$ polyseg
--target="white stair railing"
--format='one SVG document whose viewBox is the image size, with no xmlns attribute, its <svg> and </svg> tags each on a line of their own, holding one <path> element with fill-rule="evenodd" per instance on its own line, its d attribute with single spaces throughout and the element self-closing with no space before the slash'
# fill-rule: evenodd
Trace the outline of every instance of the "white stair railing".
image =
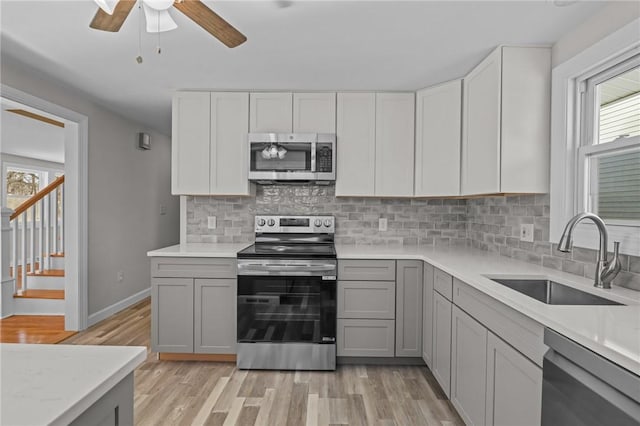
<svg viewBox="0 0 640 426">
<path fill-rule="evenodd" d="M 60 176 L 46 187 L 20 205 L 10 217 L 12 233 L 11 243 L 12 243 L 11 253 L 12 277 L 16 278 L 14 282 L 14 293 L 25 292 L 27 288 L 28 272 L 38 273 L 50 268 L 51 263 L 50 259 L 51 255 L 61 253 L 64 248 L 63 236 L 64 222 L 64 202 L 61 203 L 61 215 L 58 210 L 58 193 L 63 200 L 64 176 Z M 38 224 L 37 212 L 38 208 L 40 213 L 40 219 Z M 17 278 L 20 271 L 20 279 Z"/>
</svg>

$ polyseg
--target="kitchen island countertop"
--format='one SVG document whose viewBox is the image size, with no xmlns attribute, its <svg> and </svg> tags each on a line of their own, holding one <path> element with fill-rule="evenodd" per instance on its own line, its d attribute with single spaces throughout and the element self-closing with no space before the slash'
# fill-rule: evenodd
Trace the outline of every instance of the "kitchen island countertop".
<svg viewBox="0 0 640 426">
<path fill-rule="evenodd" d="M 0 358 L 2 391 L 0 398 L 0 425 L 67 425 L 77 418 L 131 373 L 146 359 L 147 352 L 145 347 L 86 346 L 80 345 L 0 344 Z"/>
</svg>

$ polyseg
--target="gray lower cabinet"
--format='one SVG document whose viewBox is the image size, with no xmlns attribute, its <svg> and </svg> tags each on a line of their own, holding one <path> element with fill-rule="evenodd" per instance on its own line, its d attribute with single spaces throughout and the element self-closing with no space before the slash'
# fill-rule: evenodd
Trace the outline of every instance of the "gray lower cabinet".
<svg viewBox="0 0 640 426">
<path fill-rule="evenodd" d="M 485 425 L 485 399 L 480 396 L 486 392 L 487 338 L 488 332 L 485 327 L 463 311 L 454 305 L 452 312 L 452 339 L 451 362 L 451 402 L 467 425 Z"/>
<path fill-rule="evenodd" d="M 521 426 L 540 425 L 542 404 L 541 402 L 543 377 L 541 368 L 489 331 L 488 336 L 486 402 L 486 424 L 490 426 L 494 425 L 505 426 L 517 425 Z"/>
<path fill-rule="evenodd" d="M 423 289 L 423 264 L 421 261 L 405 260 L 397 260 L 396 265 L 396 320 L 395 324 L 396 330 L 395 336 L 396 344 L 395 353 L 396 357 L 422 357 L 422 313 L 423 309 L 422 305 Z"/>
<path fill-rule="evenodd" d="M 352 319 L 338 319 L 337 324 L 337 355 L 349 357 L 393 357 L 395 345 L 394 332 L 395 320 L 374 320 Z"/>
<path fill-rule="evenodd" d="M 115 385 L 105 394 L 70 423 L 70 426 L 83 426 L 87 425 L 98 426 L 107 426 L 130 425 L 134 425 L 134 373 L 132 372 Z"/>
<path fill-rule="evenodd" d="M 236 354 L 236 301 L 237 287 L 236 268 L 237 262 L 235 258 L 207 258 L 157 257 L 151 259 L 152 323 L 152 351 L 162 353 Z"/>
<path fill-rule="evenodd" d="M 338 281 L 337 286 L 337 317 L 349 319 L 394 319 L 396 310 L 395 303 L 395 290 L 396 285 L 394 281 Z"/>
<path fill-rule="evenodd" d="M 423 269 L 423 299 L 422 304 L 423 308 L 422 325 L 422 357 L 424 361 L 429 368 L 432 368 L 433 332 L 433 294 L 434 290 L 433 286 L 434 274 L 434 267 L 424 262 Z"/>
<path fill-rule="evenodd" d="M 152 278 L 152 320 L 151 335 L 152 350 L 156 352 L 189 353 L 194 352 L 194 287 L 192 278 Z"/>
<path fill-rule="evenodd" d="M 434 290 L 433 295 L 434 299 L 433 304 L 433 348 L 432 373 L 442 388 L 447 397 L 450 397 L 450 381 L 451 359 L 451 339 L 452 303 L 439 293 Z"/>
<path fill-rule="evenodd" d="M 236 308 L 236 279 L 195 279 L 194 316 L 194 353 L 236 354 L 236 325 L 237 321 Z"/>
</svg>

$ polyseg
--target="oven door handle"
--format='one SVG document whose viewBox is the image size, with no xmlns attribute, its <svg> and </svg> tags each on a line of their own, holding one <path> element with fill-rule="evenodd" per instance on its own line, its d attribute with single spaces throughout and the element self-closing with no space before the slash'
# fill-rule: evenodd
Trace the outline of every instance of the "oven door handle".
<svg viewBox="0 0 640 426">
<path fill-rule="evenodd" d="M 286 265 L 288 264 L 281 265 L 259 264 L 241 264 L 238 268 L 249 270 L 259 270 L 273 272 L 322 272 L 335 271 L 336 266 L 331 264 L 317 265 L 304 265 L 296 264 Z"/>
</svg>

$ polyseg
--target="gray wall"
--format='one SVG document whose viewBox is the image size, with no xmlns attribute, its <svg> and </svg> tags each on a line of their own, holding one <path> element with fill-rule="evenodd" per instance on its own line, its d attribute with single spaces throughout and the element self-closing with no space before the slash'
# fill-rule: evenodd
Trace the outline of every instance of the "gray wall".
<svg viewBox="0 0 640 426">
<path fill-rule="evenodd" d="M 590 278 L 594 277 L 597 250 L 574 248 L 572 253 L 566 254 L 556 250 L 557 244 L 549 242 L 549 195 L 529 195 L 528 196 L 494 197 L 467 200 L 467 233 L 472 247 L 499 253 L 505 256 Z M 640 291 L 640 257 L 622 255 L 622 270 L 614 281 L 614 284 Z M 522 223 L 534 224 L 534 243 L 520 241 L 519 236 L 520 227 Z"/>
<path fill-rule="evenodd" d="M 148 250 L 177 243 L 179 239 L 179 199 L 170 195 L 170 138 L 120 116 L 89 100 L 85 95 L 58 82 L 51 81 L 37 71 L 27 67 L 10 57 L 2 55 L 1 83 L 85 115 L 89 117 L 88 177 L 89 185 L 88 309 L 90 315 L 150 287 L 149 264 L 146 254 Z M 136 133 L 143 131 L 150 133 L 153 147 L 151 151 L 140 151 L 135 148 Z M 124 271 L 124 283 L 117 283 L 117 271 Z M 160 216 L 160 204 L 167 206 L 167 215 Z"/>
<path fill-rule="evenodd" d="M 466 209 L 464 200 L 412 200 L 408 199 L 335 197 L 334 186 L 288 186 L 276 185 L 264 186 L 258 185 L 255 197 L 187 197 L 187 242 L 252 242 L 254 235 L 254 214 L 327 214 L 336 216 L 336 241 L 343 244 L 428 245 L 458 245 L 466 243 Z M 207 229 L 207 216 L 217 216 L 218 229 L 212 230 Z M 388 231 L 378 232 L 378 220 L 381 216 L 388 219 Z"/>
</svg>

